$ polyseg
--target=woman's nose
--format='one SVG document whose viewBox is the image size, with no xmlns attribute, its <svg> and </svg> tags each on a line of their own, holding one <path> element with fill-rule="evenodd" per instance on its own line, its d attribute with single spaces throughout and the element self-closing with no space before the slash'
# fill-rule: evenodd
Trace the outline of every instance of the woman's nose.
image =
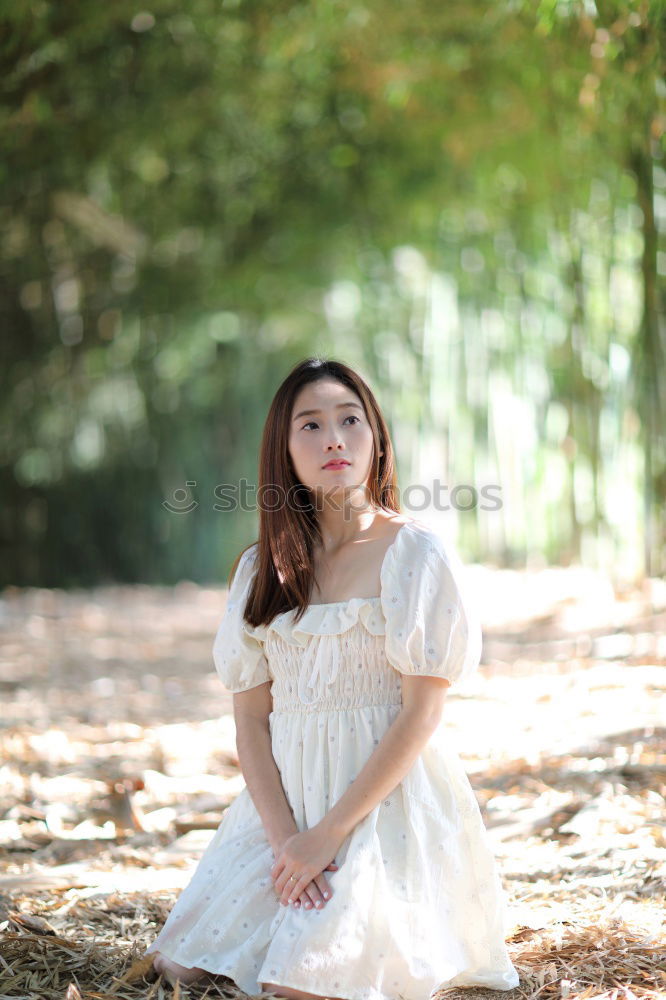
<svg viewBox="0 0 666 1000">
<path fill-rule="evenodd" d="M 324 439 L 324 451 L 327 452 L 337 449 L 344 445 L 344 439 L 342 434 L 338 428 L 332 427 L 325 432 Z"/>
</svg>

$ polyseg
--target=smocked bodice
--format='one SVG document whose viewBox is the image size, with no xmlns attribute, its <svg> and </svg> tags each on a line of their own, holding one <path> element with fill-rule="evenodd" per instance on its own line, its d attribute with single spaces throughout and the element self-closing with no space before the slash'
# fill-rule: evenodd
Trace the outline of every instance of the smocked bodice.
<svg viewBox="0 0 666 1000">
<path fill-rule="evenodd" d="M 401 684 L 399 676 L 386 660 L 384 619 L 379 598 L 353 599 L 328 605 L 310 605 L 299 623 L 293 624 L 294 612 L 287 612 L 276 617 L 263 634 L 264 650 L 273 682 L 271 689 L 274 712 L 345 709 L 376 705 L 401 705 Z"/>
</svg>

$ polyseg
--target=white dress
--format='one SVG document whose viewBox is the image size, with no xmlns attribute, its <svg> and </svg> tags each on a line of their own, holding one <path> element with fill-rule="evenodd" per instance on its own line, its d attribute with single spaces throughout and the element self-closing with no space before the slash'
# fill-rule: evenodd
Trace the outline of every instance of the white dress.
<svg viewBox="0 0 666 1000">
<path fill-rule="evenodd" d="M 401 783 L 346 836 L 334 858 L 340 869 L 324 873 L 334 893 L 321 910 L 281 905 L 269 873 L 275 859 L 247 786 L 233 801 L 160 932 L 146 952 L 158 950 L 177 963 L 229 976 L 245 993 L 259 993 L 261 981 L 350 1000 L 426 1000 L 441 988 L 472 985 L 507 991 L 520 983 L 505 946 L 506 900 L 476 798 L 456 750 L 448 742 L 445 717 Z M 293 623 L 294 610 L 278 614 L 269 626 L 250 627 L 241 619 L 255 565 L 257 542 L 241 556 L 214 645 L 215 666 L 227 690 L 239 692 L 270 680 L 273 705 L 269 720 L 273 754 L 299 831 L 315 826 L 350 785 L 401 709 L 401 673 L 447 677 L 454 684 L 477 669 L 481 650 L 481 628 L 463 584 L 460 560 L 431 529 L 415 520 L 404 523 L 383 558 L 380 596 L 309 606 L 298 625 Z"/>
</svg>

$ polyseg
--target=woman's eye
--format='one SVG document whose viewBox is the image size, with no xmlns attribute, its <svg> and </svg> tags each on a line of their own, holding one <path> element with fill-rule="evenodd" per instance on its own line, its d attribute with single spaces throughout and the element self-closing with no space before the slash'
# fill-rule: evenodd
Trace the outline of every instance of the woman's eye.
<svg viewBox="0 0 666 1000">
<path fill-rule="evenodd" d="M 353 419 L 360 422 L 360 418 L 356 415 L 350 414 L 344 419 L 343 424 L 346 420 Z M 316 422 L 310 421 L 304 425 L 302 429 L 306 429 L 308 426 L 312 425 L 317 426 Z"/>
</svg>

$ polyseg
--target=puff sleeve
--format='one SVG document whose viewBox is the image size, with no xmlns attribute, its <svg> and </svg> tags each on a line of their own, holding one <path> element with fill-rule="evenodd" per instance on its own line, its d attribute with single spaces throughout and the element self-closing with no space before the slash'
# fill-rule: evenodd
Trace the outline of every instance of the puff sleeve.
<svg viewBox="0 0 666 1000">
<path fill-rule="evenodd" d="M 243 613 L 254 574 L 257 547 L 257 542 L 242 554 L 230 587 L 224 616 L 219 626 L 213 645 L 213 655 L 216 672 L 229 692 L 238 693 L 259 685 L 271 679 L 262 643 L 253 633 L 254 629 L 243 620 Z"/>
<path fill-rule="evenodd" d="M 436 533 L 417 522 L 407 524 L 398 534 L 388 554 L 382 573 L 382 608 L 386 623 L 385 653 L 389 663 L 402 674 L 437 676 L 448 679 L 451 685 L 465 681 L 478 667 L 481 655 L 482 634 L 478 612 L 471 598 L 464 568 L 453 548 L 445 545 Z"/>
</svg>

